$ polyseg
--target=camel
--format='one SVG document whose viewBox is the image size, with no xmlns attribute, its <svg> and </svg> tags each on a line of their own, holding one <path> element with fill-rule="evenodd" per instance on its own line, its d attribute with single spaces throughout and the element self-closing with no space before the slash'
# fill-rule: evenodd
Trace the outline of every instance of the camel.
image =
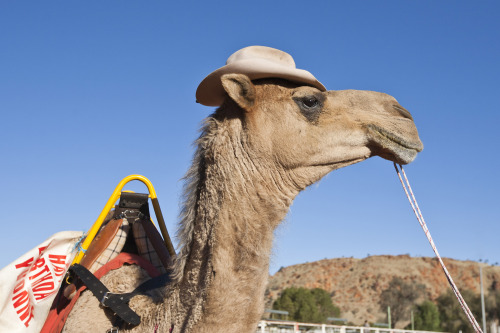
<svg viewBox="0 0 500 333">
<path fill-rule="evenodd" d="M 159 292 L 136 296 L 130 300 L 130 306 L 141 318 L 140 326 L 120 328 L 125 332 L 255 332 L 264 309 L 264 294 L 267 282 L 274 230 L 284 218 L 297 194 L 332 171 L 377 156 L 402 164 L 409 164 L 423 148 L 412 116 L 392 96 L 379 92 L 351 90 L 328 91 L 308 72 L 296 69 L 292 57 L 283 51 L 262 47 L 250 47 L 242 50 L 260 53 L 284 64 L 295 76 L 284 69 L 280 73 L 252 68 L 242 71 L 230 66 L 231 56 L 224 70 L 206 78 L 210 83 L 208 90 L 197 94 L 199 103 L 220 106 L 204 122 L 190 169 L 186 174 L 183 203 L 178 232 L 179 251 L 172 269 L 173 281 Z M 99 306 L 99 301 L 86 290 L 79 298 L 64 327 L 64 332 L 104 332 L 113 326 L 113 313 Z M 126 265 L 109 273 L 100 280 L 113 292 L 129 292 L 148 277 L 141 268 L 134 265 Z M 241 63 L 241 49 L 233 60 Z"/>
</svg>

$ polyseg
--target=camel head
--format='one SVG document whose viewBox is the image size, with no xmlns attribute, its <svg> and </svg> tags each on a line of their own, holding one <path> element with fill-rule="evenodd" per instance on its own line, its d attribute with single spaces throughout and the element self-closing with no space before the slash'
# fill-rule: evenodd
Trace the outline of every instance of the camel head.
<svg viewBox="0 0 500 333">
<path fill-rule="evenodd" d="M 423 148 L 411 114 L 391 96 L 380 92 L 350 90 L 334 91 L 323 91 L 314 86 L 302 85 L 280 79 L 262 79 L 252 81 L 246 74 L 225 74 L 221 78 L 223 88 L 227 94 L 226 100 L 220 109 L 238 109 L 236 117 L 241 117 L 245 134 L 250 145 L 285 171 L 299 178 L 293 181 L 300 183 L 300 187 L 306 186 L 318 180 L 332 170 L 362 161 L 372 156 L 377 156 L 402 164 L 409 164 Z M 230 104 L 236 104 L 235 108 L 226 106 Z"/>
<path fill-rule="evenodd" d="M 383 93 L 353 90 L 329 91 L 309 72 L 295 67 L 295 62 L 288 53 L 272 48 L 261 46 L 250 46 L 237 51 L 228 58 L 226 65 L 211 73 L 200 83 L 196 95 L 199 102 L 208 106 L 220 106 L 214 115 L 215 119 L 239 119 L 242 125 L 242 139 L 247 145 L 245 149 L 253 160 L 272 161 L 274 165 L 267 164 L 266 168 L 276 168 L 286 173 L 279 176 L 291 179 L 299 191 L 318 180 L 330 171 L 376 156 L 402 164 L 410 163 L 423 148 L 411 114 L 392 97 Z"/>
</svg>

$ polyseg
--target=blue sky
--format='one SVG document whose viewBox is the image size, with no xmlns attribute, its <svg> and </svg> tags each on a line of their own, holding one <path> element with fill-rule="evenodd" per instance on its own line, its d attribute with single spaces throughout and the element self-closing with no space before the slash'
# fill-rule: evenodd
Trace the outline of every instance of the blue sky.
<svg viewBox="0 0 500 333">
<path fill-rule="evenodd" d="M 498 96 L 500 85 L 500 4 L 496 1 L 197 1 L 82 1 L 5 1 L 0 3 L 0 171 L 2 175 L 0 198 L 2 232 L 0 236 L 0 268 L 6 265 L 57 231 L 89 229 L 117 183 L 127 175 L 137 173 L 152 179 L 171 235 L 176 228 L 182 178 L 189 165 L 201 120 L 214 110 L 195 103 L 196 86 L 210 72 L 223 65 L 230 54 L 247 45 L 267 45 L 291 53 L 298 67 L 311 71 L 329 90 L 352 89 L 383 91 L 396 97 L 413 115 L 426 149 L 405 169 L 442 257 L 500 262 L 500 226 L 498 214 L 498 146 L 500 142 Z M 362 163 L 334 172 L 299 195 L 283 225 L 277 230 L 271 265 L 271 274 L 282 266 L 328 258 L 387 254 L 434 255 L 401 189 L 391 162 L 374 157 Z M 143 191 L 141 184 L 132 184 L 128 189 Z"/>
</svg>

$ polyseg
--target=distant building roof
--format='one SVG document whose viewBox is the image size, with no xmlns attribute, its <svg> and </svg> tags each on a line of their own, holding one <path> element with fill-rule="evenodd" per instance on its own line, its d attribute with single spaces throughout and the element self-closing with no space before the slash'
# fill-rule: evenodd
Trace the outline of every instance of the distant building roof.
<svg viewBox="0 0 500 333">
<path fill-rule="evenodd" d="M 328 317 L 327 320 L 330 321 L 346 322 L 349 320 L 342 318 Z"/>
<path fill-rule="evenodd" d="M 269 309 L 265 309 L 265 312 L 284 315 L 289 315 L 289 312 L 287 311 L 277 310 Z"/>
</svg>

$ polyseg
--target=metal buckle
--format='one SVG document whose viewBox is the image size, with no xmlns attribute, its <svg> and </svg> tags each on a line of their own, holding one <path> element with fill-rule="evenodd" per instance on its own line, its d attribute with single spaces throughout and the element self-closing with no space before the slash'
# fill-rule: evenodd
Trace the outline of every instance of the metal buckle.
<svg viewBox="0 0 500 333">
<path fill-rule="evenodd" d="M 141 219 L 145 217 L 145 215 L 141 212 L 137 210 L 131 210 L 127 209 L 120 214 L 114 217 L 116 219 L 124 219 L 122 218 L 129 219 Z"/>
<path fill-rule="evenodd" d="M 119 328 L 117 327 L 113 327 L 109 329 L 105 332 L 108 333 L 119 333 Z"/>
<path fill-rule="evenodd" d="M 106 299 L 109 299 L 108 294 L 110 294 L 110 293 L 108 290 L 104 295 L 100 301 L 101 304 L 105 306 L 107 305 L 105 303 Z"/>
</svg>

